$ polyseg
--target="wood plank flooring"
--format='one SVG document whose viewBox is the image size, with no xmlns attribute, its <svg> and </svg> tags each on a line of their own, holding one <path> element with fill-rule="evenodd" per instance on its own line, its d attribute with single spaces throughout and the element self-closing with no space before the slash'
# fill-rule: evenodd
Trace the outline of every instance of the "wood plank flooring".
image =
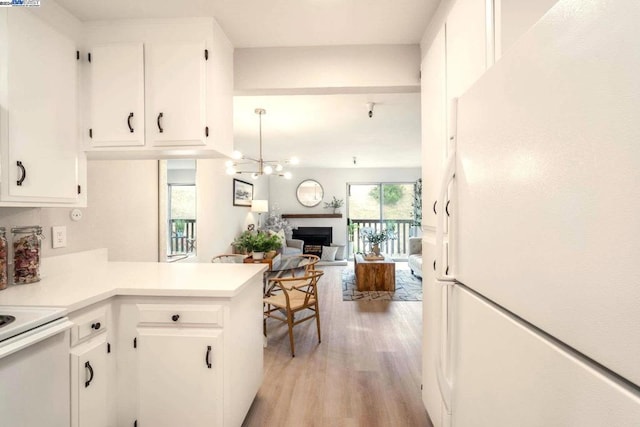
<svg viewBox="0 0 640 427">
<path fill-rule="evenodd" d="M 321 267 L 325 272 L 319 283 L 322 343 L 318 345 L 315 322 L 309 321 L 295 327 L 296 358 L 291 358 L 286 324 L 271 320 L 267 323 L 268 345 L 264 354 L 264 382 L 243 424 L 246 427 L 368 426 L 391 426 L 432 427 L 421 400 L 421 368 L 422 302 L 376 301 L 362 302 L 342 301 L 341 286 L 341 275 L 344 268 L 350 267 Z"/>
</svg>

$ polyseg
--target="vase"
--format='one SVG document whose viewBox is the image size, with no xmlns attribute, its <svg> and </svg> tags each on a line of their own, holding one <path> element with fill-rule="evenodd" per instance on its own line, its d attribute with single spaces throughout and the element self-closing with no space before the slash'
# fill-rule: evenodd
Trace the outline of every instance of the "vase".
<svg viewBox="0 0 640 427">
<path fill-rule="evenodd" d="M 378 244 L 373 244 L 372 247 L 372 251 L 376 256 L 380 256 L 380 248 Z"/>
<path fill-rule="evenodd" d="M 253 251 L 252 254 L 253 259 L 256 260 L 260 260 L 264 259 L 264 252 L 261 252 Z"/>
</svg>

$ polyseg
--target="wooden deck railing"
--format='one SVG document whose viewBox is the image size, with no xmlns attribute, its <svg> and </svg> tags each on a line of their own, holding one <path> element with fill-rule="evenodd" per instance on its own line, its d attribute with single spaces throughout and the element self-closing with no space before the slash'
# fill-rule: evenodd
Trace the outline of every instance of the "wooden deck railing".
<svg viewBox="0 0 640 427">
<path fill-rule="evenodd" d="M 169 255 L 194 253 L 196 246 L 196 237 L 195 233 L 196 229 L 196 219 L 172 219 L 170 222 L 170 240 Z M 184 227 L 182 231 L 178 231 L 178 224 L 184 221 Z"/>
<path fill-rule="evenodd" d="M 362 228 L 368 227 L 378 232 L 385 228 L 391 227 L 395 227 L 395 238 L 384 242 L 380 244 L 381 252 L 388 254 L 395 258 L 403 258 L 408 255 L 409 241 L 409 237 L 411 237 L 411 228 L 412 220 L 398 219 L 385 220 L 381 224 L 379 220 L 365 219 L 350 219 L 350 223 L 355 224 L 354 236 L 353 241 L 354 252 L 360 252 L 365 253 L 369 251 L 369 244 L 365 242 L 360 234 Z"/>
</svg>

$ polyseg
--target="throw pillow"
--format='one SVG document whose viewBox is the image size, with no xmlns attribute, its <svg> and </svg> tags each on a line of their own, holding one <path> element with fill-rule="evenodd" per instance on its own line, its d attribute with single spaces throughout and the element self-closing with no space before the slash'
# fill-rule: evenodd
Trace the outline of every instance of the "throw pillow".
<svg viewBox="0 0 640 427">
<path fill-rule="evenodd" d="M 336 253 L 338 249 L 337 247 L 331 247 L 323 246 L 320 260 L 323 261 L 335 261 L 336 257 Z"/>
<path fill-rule="evenodd" d="M 346 259 L 346 246 L 332 243 L 330 247 L 336 247 L 337 249 L 335 260 L 337 260 L 341 261 Z"/>
</svg>

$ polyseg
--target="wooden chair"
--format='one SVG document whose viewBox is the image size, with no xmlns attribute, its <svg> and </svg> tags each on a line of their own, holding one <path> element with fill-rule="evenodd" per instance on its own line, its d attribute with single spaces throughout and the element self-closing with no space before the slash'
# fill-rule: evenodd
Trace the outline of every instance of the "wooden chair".
<svg viewBox="0 0 640 427">
<path fill-rule="evenodd" d="M 289 336 L 291 352 L 292 357 L 295 357 L 295 348 L 293 332 L 293 327 L 298 324 L 316 318 L 316 322 L 319 344 L 321 341 L 320 318 L 318 303 L 317 284 L 319 279 L 325 272 L 317 270 L 309 270 L 304 276 L 275 278 L 270 280 L 272 285 L 263 300 L 264 310 L 264 327 L 266 336 L 266 322 L 269 317 L 287 323 Z M 305 317 L 294 319 L 295 314 L 305 309 L 309 310 L 310 314 L 306 313 Z"/>
<path fill-rule="evenodd" d="M 222 254 L 216 256 L 212 258 L 211 262 L 214 263 L 243 263 L 244 258 L 246 258 L 246 255 L 238 254 Z"/>
</svg>

